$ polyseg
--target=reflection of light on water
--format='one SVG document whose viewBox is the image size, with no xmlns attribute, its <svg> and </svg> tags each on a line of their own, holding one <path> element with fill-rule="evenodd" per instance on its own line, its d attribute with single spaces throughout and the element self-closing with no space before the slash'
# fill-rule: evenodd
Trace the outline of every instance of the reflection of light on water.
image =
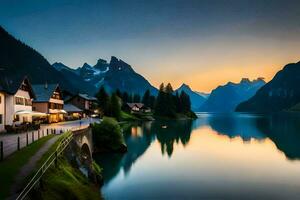
<svg viewBox="0 0 300 200">
<path fill-rule="evenodd" d="M 142 131 L 141 127 L 132 127 L 131 130 L 131 136 L 134 137 L 142 137 L 143 133 L 142 135 Z"/>
</svg>

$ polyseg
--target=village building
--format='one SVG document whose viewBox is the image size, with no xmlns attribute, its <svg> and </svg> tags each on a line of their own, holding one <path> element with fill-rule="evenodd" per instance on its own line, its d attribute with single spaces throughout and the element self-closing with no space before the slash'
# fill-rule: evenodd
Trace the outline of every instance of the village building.
<svg viewBox="0 0 300 200">
<path fill-rule="evenodd" d="M 127 103 L 126 105 L 126 109 L 131 112 L 133 113 L 135 112 L 139 113 L 137 112 L 147 113 L 151 112 L 151 109 L 147 107 L 142 103 Z"/>
<path fill-rule="evenodd" d="M 64 114 L 66 114 L 66 112 L 64 109 L 64 102 L 62 98 L 62 93 L 58 84 L 49 84 L 45 84 L 33 85 L 32 87 L 36 97 L 33 101 L 33 110 L 39 112 L 46 113 L 47 115 L 46 119 L 45 120 L 49 123 L 54 123 L 62 121 L 64 121 Z"/>
<path fill-rule="evenodd" d="M 28 79 L 26 78 L 21 78 L 13 80 L 9 80 L 5 79 L 0 80 L 0 131 L 4 131 L 7 126 L 12 126 L 19 125 L 23 123 L 28 123 L 32 122 L 32 115 L 35 114 L 32 110 L 32 101 L 35 96 L 30 83 Z"/>
<path fill-rule="evenodd" d="M 83 110 L 82 110 L 71 104 L 64 104 L 64 110 L 68 113 L 65 115 L 65 119 L 69 121 L 70 120 L 76 120 L 81 119 L 84 115 L 84 114 Z"/>
<path fill-rule="evenodd" d="M 79 93 L 68 100 L 67 103 L 71 104 L 82 110 L 83 110 L 84 114 L 90 116 L 97 114 L 97 105 L 96 107 L 97 102 L 97 98 L 90 96 L 86 94 L 81 94 Z"/>
</svg>

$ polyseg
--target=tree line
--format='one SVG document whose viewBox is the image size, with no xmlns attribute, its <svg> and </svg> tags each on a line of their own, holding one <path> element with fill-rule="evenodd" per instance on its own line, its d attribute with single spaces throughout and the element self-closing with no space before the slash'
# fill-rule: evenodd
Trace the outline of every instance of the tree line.
<svg viewBox="0 0 300 200">
<path fill-rule="evenodd" d="M 120 121 L 121 115 L 121 111 L 125 109 L 127 103 L 143 103 L 144 105 L 152 110 L 154 115 L 158 116 L 174 118 L 179 114 L 189 116 L 193 114 L 191 110 L 191 102 L 189 96 L 183 91 L 180 93 L 174 91 L 170 83 L 168 83 L 165 87 L 163 83 L 160 86 L 159 91 L 157 96 L 151 95 L 150 90 L 146 90 L 142 96 L 139 94 L 130 94 L 127 92 L 122 92 L 118 89 L 110 95 L 107 92 L 103 86 L 99 90 L 96 96 L 100 113 L 100 115 L 105 116 L 113 117 Z"/>
<path fill-rule="evenodd" d="M 168 83 L 165 87 L 163 83 L 160 86 L 158 95 L 156 99 L 155 107 L 154 111 L 154 115 L 166 117 L 175 118 L 178 114 L 187 115 L 189 118 L 191 114 L 192 115 L 194 114 L 191 110 L 191 103 L 189 95 L 187 94 L 183 91 L 179 94 L 177 91 L 175 93 L 170 83 Z"/>
</svg>

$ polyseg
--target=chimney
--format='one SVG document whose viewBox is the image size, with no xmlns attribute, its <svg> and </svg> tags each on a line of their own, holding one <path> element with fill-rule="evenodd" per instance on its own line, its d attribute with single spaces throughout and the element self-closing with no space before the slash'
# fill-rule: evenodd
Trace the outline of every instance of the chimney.
<svg viewBox="0 0 300 200">
<path fill-rule="evenodd" d="M 48 84 L 46 80 L 45 84 L 44 88 L 45 86 L 45 89 L 48 89 Z"/>
</svg>

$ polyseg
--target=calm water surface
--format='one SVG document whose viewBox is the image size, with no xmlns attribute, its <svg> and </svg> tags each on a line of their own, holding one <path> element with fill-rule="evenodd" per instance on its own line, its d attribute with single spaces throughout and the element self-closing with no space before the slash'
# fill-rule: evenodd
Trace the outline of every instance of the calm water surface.
<svg viewBox="0 0 300 200">
<path fill-rule="evenodd" d="M 126 141 L 129 151 L 126 155 L 110 154 L 95 157 L 96 161 L 104 168 L 105 185 L 101 189 L 103 196 L 107 199 L 241 199 L 300 199 L 300 117 L 288 114 L 273 115 L 231 114 L 205 114 L 200 114 L 198 119 L 194 121 L 155 121 L 129 127 L 126 132 Z M 161 127 L 167 124 L 167 128 Z"/>
</svg>

